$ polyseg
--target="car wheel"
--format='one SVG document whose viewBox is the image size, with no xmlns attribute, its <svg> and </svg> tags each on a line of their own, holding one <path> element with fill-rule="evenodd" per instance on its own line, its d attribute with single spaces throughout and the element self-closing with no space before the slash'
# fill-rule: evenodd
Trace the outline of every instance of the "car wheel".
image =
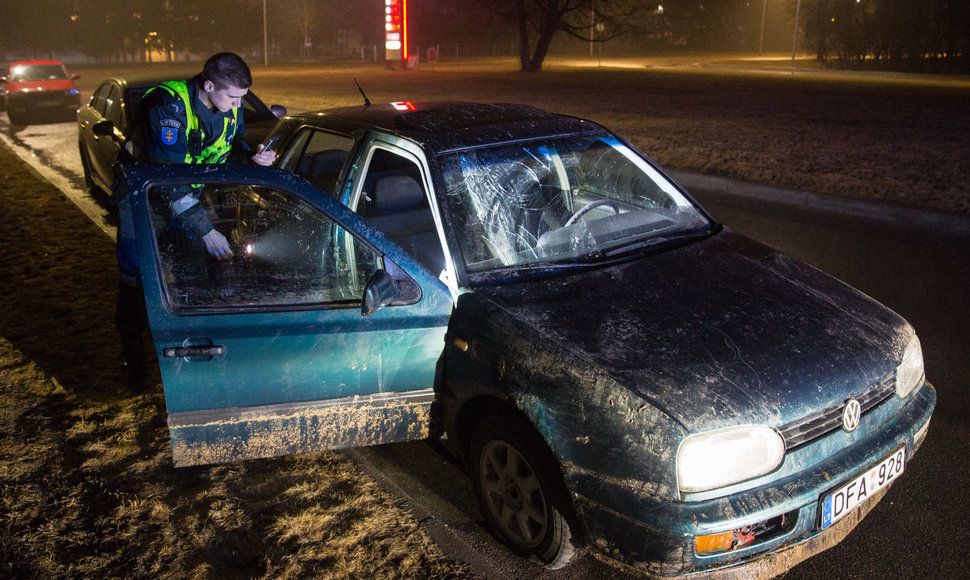
<svg viewBox="0 0 970 580">
<path fill-rule="evenodd" d="M 502 541 L 518 554 L 535 557 L 551 569 L 557 569 L 571 562 L 579 552 L 576 545 L 579 537 L 571 503 L 556 461 L 537 433 L 525 422 L 494 415 L 479 422 L 472 436 L 470 461 L 474 485 L 478 499 L 487 520 Z"/>
<path fill-rule="evenodd" d="M 14 125 L 25 126 L 28 124 L 26 116 L 19 113 L 16 113 L 12 110 L 8 109 L 8 117 L 10 124 Z"/>
</svg>

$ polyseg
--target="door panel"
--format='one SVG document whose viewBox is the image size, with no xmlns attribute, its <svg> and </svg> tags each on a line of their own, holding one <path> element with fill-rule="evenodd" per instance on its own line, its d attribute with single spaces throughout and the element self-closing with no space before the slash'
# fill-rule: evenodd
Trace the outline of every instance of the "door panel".
<svg viewBox="0 0 970 580">
<path fill-rule="evenodd" d="M 132 200 L 146 303 L 164 385 L 175 465 L 182 466 L 415 439 L 427 436 L 436 364 L 443 348 L 445 330 L 453 303 L 446 288 L 419 268 L 407 273 L 397 266 L 404 253 L 382 237 L 370 242 L 356 233 L 369 230 L 349 210 L 290 175 L 274 169 L 222 167 L 209 171 L 186 167 L 138 167 L 129 176 L 129 184 L 142 186 Z M 189 188 L 201 185 L 200 203 L 213 225 L 229 239 L 235 253 L 230 260 L 217 260 L 206 255 L 200 240 L 189 239 L 170 214 L 168 201 Z M 361 298 L 368 280 L 380 269 L 387 269 L 401 290 L 396 301 L 365 318 L 361 313 Z"/>
</svg>

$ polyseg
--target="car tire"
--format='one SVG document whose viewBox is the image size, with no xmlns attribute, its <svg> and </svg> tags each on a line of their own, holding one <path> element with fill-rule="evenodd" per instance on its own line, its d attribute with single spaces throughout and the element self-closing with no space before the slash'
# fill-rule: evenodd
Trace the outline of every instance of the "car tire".
<svg viewBox="0 0 970 580">
<path fill-rule="evenodd" d="M 534 429 L 524 421 L 502 416 L 490 416 L 479 422 L 471 436 L 469 461 L 477 498 L 488 522 L 498 537 L 515 553 L 536 558 L 549 569 L 558 569 L 572 562 L 582 550 L 575 515 L 556 460 Z"/>
<path fill-rule="evenodd" d="M 24 126 L 28 125 L 28 120 L 25 115 L 20 114 L 8 109 L 8 118 L 9 122 L 13 125 Z"/>
</svg>

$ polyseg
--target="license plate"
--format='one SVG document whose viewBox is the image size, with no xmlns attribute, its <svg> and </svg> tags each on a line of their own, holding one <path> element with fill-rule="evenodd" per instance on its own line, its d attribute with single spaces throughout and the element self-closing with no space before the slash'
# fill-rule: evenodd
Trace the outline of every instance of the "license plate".
<svg viewBox="0 0 970 580">
<path fill-rule="evenodd" d="M 905 446 L 898 449 L 879 463 L 832 493 L 825 498 L 822 505 L 822 529 L 829 527 L 851 512 L 856 507 L 874 495 L 880 490 L 886 487 L 903 473 L 905 465 Z"/>
</svg>

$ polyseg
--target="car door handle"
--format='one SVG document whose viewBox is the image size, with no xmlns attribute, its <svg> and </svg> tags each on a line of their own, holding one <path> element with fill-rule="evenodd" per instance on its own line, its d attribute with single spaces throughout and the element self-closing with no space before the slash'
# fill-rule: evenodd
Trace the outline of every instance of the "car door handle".
<svg viewBox="0 0 970 580">
<path fill-rule="evenodd" d="M 163 349 L 163 358 L 206 357 L 219 356 L 225 354 L 225 347 L 222 345 L 210 345 L 206 346 L 169 347 Z"/>
</svg>

